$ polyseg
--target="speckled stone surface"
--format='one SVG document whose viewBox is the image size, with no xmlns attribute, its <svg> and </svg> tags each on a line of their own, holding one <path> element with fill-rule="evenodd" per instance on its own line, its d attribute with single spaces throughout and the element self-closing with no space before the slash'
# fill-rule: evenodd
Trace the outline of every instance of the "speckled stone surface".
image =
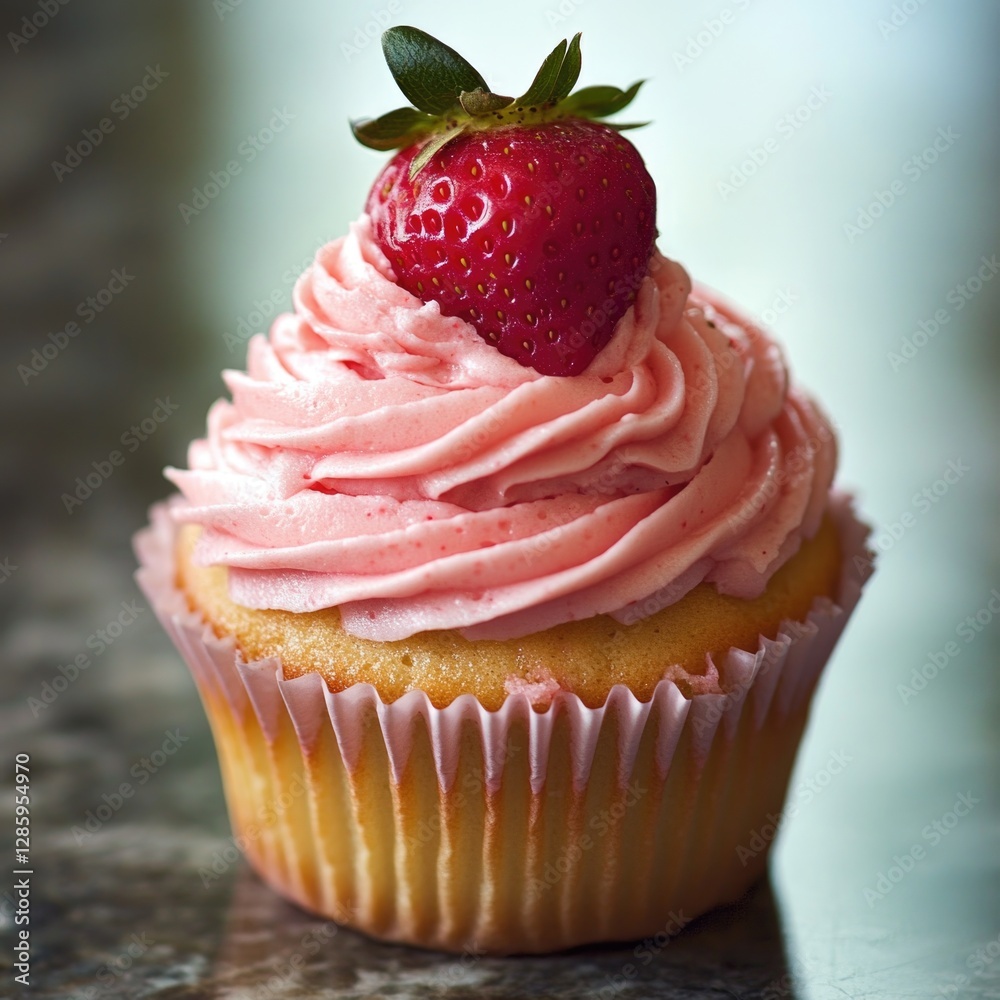
<svg viewBox="0 0 1000 1000">
<path fill-rule="evenodd" d="M 88 987 L 99 986 L 94 996 L 234 998 L 489 997 L 686 997 L 728 992 L 753 998 L 780 987 L 787 974 L 774 904 L 766 888 L 756 892 L 743 904 L 700 922 L 663 948 L 652 942 L 634 956 L 633 947 L 578 951 L 550 958 L 492 959 L 469 955 L 456 957 L 379 944 L 328 922 L 315 920 L 283 902 L 239 863 L 206 890 L 197 870 L 219 845 L 212 838 L 139 824 L 124 824 L 80 850 L 71 842 L 54 849 L 46 860 L 47 875 L 39 883 L 50 925 L 48 954 L 39 956 L 35 972 L 45 984 L 30 995 L 44 998 L 88 997 Z M 112 970 L 127 964 L 129 945 L 144 952 L 111 983 Z"/>
</svg>

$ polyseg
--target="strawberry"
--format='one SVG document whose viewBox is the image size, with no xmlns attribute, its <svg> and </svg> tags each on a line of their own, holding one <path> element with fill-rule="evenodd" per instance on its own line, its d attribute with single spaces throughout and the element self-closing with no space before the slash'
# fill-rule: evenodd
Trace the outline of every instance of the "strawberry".
<svg viewBox="0 0 1000 1000">
<path fill-rule="evenodd" d="M 656 188 L 634 146 L 619 134 L 631 125 L 613 125 L 594 120 L 623 109 L 637 93 L 641 80 L 625 92 L 613 87 L 588 87 L 571 94 L 580 70 L 580 36 L 561 42 L 546 59 L 527 93 L 516 100 L 491 93 L 477 72 L 458 53 L 417 29 L 398 26 L 382 35 L 386 59 L 401 89 L 415 106 L 352 125 L 357 138 L 373 149 L 400 149 L 375 181 L 366 204 L 377 242 L 393 266 L 398 283 L 424 301 L 438 301 L 443 315 L 463 317 L 500 352 L 545 375 L 568 376 L 582 372 L 610 339 L 616 324 L 634 300 L 649 263 L 655 239 Z"/>
</svg>

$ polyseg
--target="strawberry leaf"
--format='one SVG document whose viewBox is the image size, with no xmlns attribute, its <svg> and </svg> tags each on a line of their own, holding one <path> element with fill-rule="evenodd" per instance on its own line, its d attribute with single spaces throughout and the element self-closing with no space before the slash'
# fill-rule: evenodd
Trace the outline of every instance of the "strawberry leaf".
<svg viewBox="0 0 1000 1000">
<path fill-rule="evenodd" d="M 625 91 L 613 86 L 593 86 L 584 88 L 570 95 L 562 104 L 565 109 L 593 118 L 605 117 L 616 113 L 630 104 L 645 81 L 638 81 Z"/>
<path fill-rule="evenodd" d="M 479 117 L 492 114 L 514 103 L 514 99 L 484 91 L 480 88 L 470 92 L 463 91 L 459 99 L 462 107 L 470 116 Z"/>
<path fill-rule="evenodd" d="M 399 88 L 415 107 L 428 114 L 442 115 L 457 105 L 460 94 L 464 91 L 490 90 L 481 75 L 456 51 L 420 29 L 408 26 L 388 28 L 382 35 L 382 46 L 386 60 Z"/>
<path fill-rule="evenodd" d="M 417 175 L 433 158 L 440 150 L 464 131 L 462 128 L 455 128 L 435 135 L 428 140 L 426 144 L 417 154 L 412 161 L 409 170 L 409 178 L 411 182 Z"/>
<path fill-rule="evenodd" d="M 570 42 L 549 99 L 558 102 L 569 96 L 579 77 L 582 61 L 580 47 L 581 34 L 577 33 Z"/>
<path fill-rule="evenodd" d="M 544 60 L 529 88 L 518 100 L 491 92 L 480 74 L 460 54 L 424 31 L 407 25 L 386 29 L 381 38 L 386 60 L 395 80 L 414 107 L 401 108 L 375 119 L 361 119 L 350 124 L 355 137 L 364 145 L 381 151 L 421 146 L 411 164 L 411 177 L 424 166 L 435 153 L 467 128 L 482 131 L 514 124 L 527 126 L 570 117 L 585 120 L 603 119 L 620 111 L 634 99 L 644 81 L 638 81 L 626 90 L 611 86 L 589 86 L 573 92 L 581 71 L 581 33 L 560 41 Z M 620 131 L 641 126 L 631 123 L 610 126 Z"/>
<path fill-rule="evenodd" d="M 565 58 L 567 47 L 567 42 L 564 38 L 553 50 L 543 62 L 527 92 L 516 100 L 519 106 L 536 106 L 548 102 L 551 98 Z"/>
<path fill-rule="evenodd" d="M 651 124 L 648 120 L 643 122 L 621 123 L 605 123 L 608 127 L 619 132 L 637 129 L 645 127 Z"/>
<path fill-rule="evenodd" d="M 411 144 L 425 131 L 430 131 L 437 120 L 435 116 L 426 114 L 412 107 L 402 107 L 373 120 L 362 120 L 351 123 L 352 132 L 357 140 L 368 148 L 384 151 L 404 147 Z"/>
</svg>

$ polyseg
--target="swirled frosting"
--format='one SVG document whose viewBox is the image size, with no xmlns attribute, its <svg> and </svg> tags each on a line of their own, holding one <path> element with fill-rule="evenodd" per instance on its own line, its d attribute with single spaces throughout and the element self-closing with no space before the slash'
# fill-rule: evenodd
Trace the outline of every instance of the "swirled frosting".
<svg viewBox="0 0 1000 1000">
<path fill-rule="evenodd" d="M 363 215 L 346 236 L 323 247 L 295 287 L 294 309 L 249 342 L 247 372 L 224 372 L 232 400 L 220 400 L 209 411 L 207 437 L 191 444 L 188 470 L 166 470 L 185 497 L 174 516 L 202 526 L 197 561 L 227 566 L 231 599 L 244 606 L 306 612 L 337 605 L 347 632 L 384 642 L 429 629 L 460 628 L 471 638 L 508 638 L 605 612 L 627 622 L 652 613 L 706 580 L 725 593 L 752 599 L 763 591 L 770 576 L 819 526 L 837 461 L 831 425 L 807 396 L 791 385 L 779 349 L 767 335 L 690 281 L 682 266 L 656 253 L 634 305 L 619 322 L 610 343 L 583 374 L 569 378 L 543 376 L 498 353 L 461 319 L 443 317 L 436 303 L 424 303 L 397 285 Z"/>
</svg>

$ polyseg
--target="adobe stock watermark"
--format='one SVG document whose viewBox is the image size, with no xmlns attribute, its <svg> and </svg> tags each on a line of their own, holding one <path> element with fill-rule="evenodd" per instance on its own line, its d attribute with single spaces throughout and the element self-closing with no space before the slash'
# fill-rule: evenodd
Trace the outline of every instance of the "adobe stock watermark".
<svg viewBox="0 0 1000 1000">
<path fill-rule="evenodd" d="M 217 16 L 220 22 L 224 20 L 226 16 L 234 11 L 242 5 L 245 0 L 213 0 L 213 9 Z"/>
<path fill-rule="evenodd" d="M 192 188 L 190 203 L 178 202 L 178 211 L 185 225 L 189 225 L 192 219 L 201 214 L 229 185 L 232 180 L 243 172 L 244 167 L 253 162 L 295 119 L 296 115 L 283 108 L 274 107 L 267 123 L 255 132 L 249 134 L 237 147 L 235 157 L 229 160 L 221 169 L 211 171 L 205 184 Z"/>
<path fill-rule="evenodd" d="M 874 225 L 929 172 L 962 136 L 949 126 L 939 128 L 933 140 L 921 150 L 904 161 L 900 172 L 902 176 L 897 176 L 884 188 L 875 189 L 871 202 L 857 210 L 854 221 L 843 224 L 843 231 L 848 241 L 852 245 L 871 230 Z M 908 179 L 911 186 L 907 186 Z"/>
<path fill-rule="evenodd" d="M 578 498 L 570 498 L 543 522 L 545 529 L 535 534 L 524 537 L 519 540 L 524 543 L 519 559 L 529 567 L 538 560 L 554 550 L 559 550 L 572 543 L 573 535 L 572 528 L 581 517 L 595 513 L 595 507 L 585 502 L 582 496 Z M 599 480 L 594 491 L 600 491 L 602 487 Z"/>
<path fill-rule="evenodd" d="M 874 532 L 868 542 L 874 551 L 869 555 L 854 556 L 854 568 L 859 574 L 867 575 L 873 567 L 876 556 L 890 552 L 910 530 L 917 526 L 920 518 L 930 512 L 972 469 L 962 458 L 950 460 L 940 477 L 912 495 L 910 508 L 901 512 L 898 516 Z"/>
<path fill-rule="evenodd" d="M 814 467 L 816 456 L 835 439 L 835 431 L 824 423 L 820 426 L 815 435 L 810 435 L 788 452 L 783 465 L 775 471 L 774 475 L 767 479 L 755 496 L 736 513 L 727 517 L 727 526 L 734 532 L 739 531 L 757 519 L 780 495 L 788 484 L 794 481 Z"/>
<path fill-rule="evenodd" d="M 355 56 L 359 55 L 375 41 L 379 40 L 383 31 L 390 25 L 394 16 L 402 10 L 401 0 L 389 0 L 385 7 L 368 11 L 368 19 L 356 28 L 350 41 L 341 42 L 340 49 L 345 59 L 350 62 Z"/>
<path fill-rule="evenodd" d="M 82 129 L 80 140 L 65 146 L 66 155 L 63 161 L 52 161 L 51 165 L 56 178 L 60 183 L 89 157 L 103 142 L 106 137 L 114 132 L 117 125 L 124 121 L 147 100 L 149 94 L 156 90 L 169 75 L 158 63 L 154 66 L 147 65 L 142 80 L 127 91 L 123 92 L 111 102 L 109 109 L 111 116 L 102 117 L 94 127 Z"/>
<path fill-rule="evenodd" d="M 953 316 L 961 312 L 1000 271 L 1000 262 L 994 253 L 988 259 L 985 255 L 980 258 L 980 266 L 963 281 L 955 285 L 945 297 L 946 306 L 939 307 L 931 317 L 919 321 L 915 330 L 909 335 L 902 338 L 898 351 L 889 351 L 887 357 L 891 370 L 895 373 L 905 366 L 951 322 Z"/>
<path fill-rule="evenodd" d="M 969 973 L 957 973 L 948 984 L 939 988 L 940 994 L 945 997 L 952 997 L 958 995 L 961 989 L 972 984 L 974 980 L 985 976 L 989 973 L 994 974 L 1000 971 L 1000 966 L 995 965 L 1000 957 L 1000 933 L 994 938 L 985 944 L 978 947 L 967 956 L 965 963 L 965 968 Z"/>
<path fill-rule="evenodd" d="M 705 710 L 697 714 L 692 721 L 692 729 L 698 737 L 712 734 L 727 712 L 741 707 L 751 689 L 758 679 L 767 675 L 783 658 L 786 652 L 785 647 L 777 644 L 769 644 L 765 651 L 758 669 L 740 682 L 731 686 L 721 694 L 705 702 Z M 782 632 L 794 640 L 810 633 L 806 623 L 790 623 Z M 629 624 L 648 614 L 636 613 L 635 617 L 627 616 L 614 616 L 624 624 Z M 661 606 L 665 606 L 677 597 L 664 602 Z"/>
<path fill-rule="evenodd" d="M 639 621 L 652 616 L 668 606 L 680 600 L 691 589 L 680 582 L 673 580 L 644 598 L 630 605 L 613 615 L 615 619 L 625 626 L 633 625 Z"/>
<path fill-rule="evenodd" d="M 29 696 L 25 702 L 35 718 L 54 703 L 95 661 L 122 636 L 129 627 L 147 610 L 135 601 L 121 601 L 121 610 L 102 627 L 97 629 L 87 637 L 83 645 L 88 652 L 79 652 L 71 661 L 57 666 L 56 673 L 42 683 L 37 696 Z"/>
<path fill-rule="evenodd" d="M 546 20 L 549 26 L 554 26 L 562 24 L 576 15 L 578 11 L 588 0 L 561 0 L 557 5 L 549 8 L 545 12 Z"/>
<path fill-rule="evenodd" d="M 785 288 L 779 290 L 767 306 L 751 317 L 752 322 L 758 326 L 768 328 L 775 326 L 780 319 L 789 312 L 792 306 L 798 302 L 798 297 L 791 289 Z"/>
<path fill-rule="evenodd" d="M 300 939 L 295 951 L 286 957 L 282 956 L 269 961 L 260 974 L 268 977 L 252 986 L 239 989 L 238 1000 L 277 1000 L 290 997 L 294 988 L 303 986 L 301 974 L 307 964 L 308 959 L 317 955 L 339 932 L 339 926 L 333 921 L 326 921 L 319 926 L 306 932 Z M 339 911 L 337 917 L 346 923 L 349 919 L 347 911 Z"/>
<path fill-rule="evenodd" d="M 225 874 L 233 864 L 237 862 L 250 844 L 254 843 L 269 829 L 280 820 L 296 801 L 307 793 L 307 787 L 298 775 L 295 775 L 286 787 L 276 796 L 260 805 L 252 821 L 246 824 L 239 833 L 228 838 L 224 847 L 214 850 L 207 863 L 199 868 L 198 872 L 203 888 L 208 888 Z"/>
<path fill-rule="evenodd" d="M 960 655 L 963 647 L 955 638 L 945 642 L 940 650 L 928 650 L 926 658 L 921 666 L 913 669 L 908 684 L 897 684 L 897 691 L 904 706 L 908 704 L 921 693 Z M 989 627 L 1000 612 L 1000 590 L 994 588 L 983 606 L 957 623 L 954 632 L 965 645 L 972 643 L 985 630 Z"/>
<path fill-rule="evenodd" d="M 459 810 L 465 808 L 470 799 L 478 799 L 485 793 L 486 783 L 481 773 L 466 771 L 462 779 L 461 785 L 454 790 L 452 796 L 452 808 Z M 435 813 L 425 820 L 421 820 L 415 831 L 407 836 L 405 849 L 412 851 L 423 847 L 430 843 L 441 833 L 442 821 L 440 813 Z M 494 759 L 496 768 L 501 769 L 511 760 L 517 757 L 522 751 L 522 747 L 516 743 L 507 742 L 502 746 Z"/>
<path fill-rule="evenodd" d="M 913 17 L 925 7 L 929 0 L 901 0 L 901 2 L 893 4 L 891 10 L 887 16 L 879 19 L 877 25 L 883 40 L 890 38 L 908 24 Z"/>
<path fill-rule="evenodd" d="M 19 565 L 11 563 L 11 557 L 7 556 L 0 563 L 0 585 L 6 583 L 18 569 Z"/>
<path fill-rule="evenodd" d="M 735 0 L 733 7 L 723 7 L 715 17 L 705 19 L 701 27 L 694 34 L 689 35 L 682 50 L 673 52 L 673 57 L 676 68 L 680 74 L 694 64 L 737 19 L 739 15 L 750 7 L 754 0 Z"/>
<path fill-rule="evenodd" d="M 708 704 L 706 710 L 696 715 L 692 723 L 692 729 L 700 737 L 712 734 L 726 713 L 741 706 L 750 691 L 760 678 L 767 676 L 776 667 L 783 663 L 789 647 L 783 643 L 776 642 L 766 647 L 757 670 L 749 674 L 745 679 L 730 687 L 720 696 L 714 696 Z M 778 637 L 784 637 L 792 643 L 816 633 L 807 622 L 789 622 L 783 623 Z"/>
<path fill-rule="evenodd" d="M 41 32 L 60 12 L 62 8 L 68 4 L 71 0 L 39 0 L 30 16 L 26 15 L 21 20 L 18 31 L 8 31 L 7 38 L 15 55 Z"/>
<path fill-rule="evenodd" d="M 788 797 L 785 806 L 779 814 L 767 814 L 763 827 L 751 831 L 745 844 L 738 845 L 736 853 L 743 867 L 767 849 L 776 837 L 785 822 L 791 819 L 823 792 L 831 783 L 834 777 L 839 776 L 855 759 L 842 750 L 832 752 L 823 767 L 814 774 L 802 780 Z"/>
<path fill-rule="evenodd" d="M 786 970 L 783 974 L 771 980 L 765 985 L 760 994 L 759 1000 L 783 1000 L 783 998 L 794 998 L 801 994 L 796 984 L 815 974 L 819 969 L 818 963 L 789 954 Z"/>
<path fill-rule="evenodd" d="M 880 902 L 910 873 L 929 856 L 929 851 L 937 847 L 981 801 L 970 792 L 963 792 L 958 795 L 952 807 L 941 816 L 928 823 L 921 831 L 921 842 L 914 843 L 906 853 L 893 855 L 892 862 L 884 871 L 878 872 L 873 886 L 864 888 L 863 895 L 870 910 Z"/>
<path fill-rule="evenodd" d="M 85 812 L 82 825 L 76 824 L 71 829 L 77 844 L 82 845 L 85 841 L 99 832 L 135 794 L 136 790 L 149 782 L 170 760 L 191 737 L 183 735 L 179 727 L 165 732 L 165 737 L 160 746 L 134 763 L 128 772 L 135 782 L 123 781 L 111 792 L 102 794 L 100 802 Z"/>
<path fill-rule="evenodd" d="M 561 850 L 555 861 L 547 861 L 541 878 L 535 877 L 531 879 L 525 894 L 529 899 L 536 899 L 556 886 L 566 874 L 580 867 L 588 853 L 612 830 L 617 828 L 629 810 L 642 800 L 649 790 L 635 779 L 626 787 L 622 796 L 610 806 L 591 816 L 588 826 L 589 831 L 581 834 Z"/>
<path fill-rule="evenodd" d="M 467 973 L 488 953 L 480 947 L 475 939 L 471 943 L 464 945 L 460 956 L 454 956 L 445 964 L 436 966 L 429 988 L 432 992 L 427 995 L 436 996 L 443 990 L 449 990 L 456 987 L 467 985 Z"/>
<path fill-rule="evenodd" d="M 277 315 L 288 294 L 288 288 L 294 285 L 305 269 L 313 263 L 317 252 L 330 241 L 328 237 L 316 244 L 312 253 L 305 257 L 297 264 L 285 269 L 280 276 L 281 285 L 275 288 L 262 299 L 255 299 L 251 308 L 245 316 L 237 316 L 233 325 L 234 333 L 227 330 L 223 331 L 223 341 L 231 352 L 245 343 L 255 334 L 262 331 L 266 323 Z"/>
<path fill-rule="evenodd" d="M 776 155 L 791 138 L 798 134 L 831 99 L 833 93 L 824 85 L 813 87 L 808 97 L 793 109 L 777 120 L 774 127 L 775 134 L 767 137 L 760 144 L 747 148 L 745 157 L 730 170 L 728 180 L 718 181 L 716 187 L 724 203 L 734 195 Z"/>
<path fill-rule="evenodd" d="M 62 329 L 49 333 L 40 347 L 34 348 L 28 358 L 17 366 L 17 373 L 24 385 L 41 375 L 78 336 L 136 279 L 124 266 L 112 270 L 108 282 L 96 292 L 88 296 L 76 306 L 75 313 L 80 322 L 75 319 L 67 322 Z"/>
<path fill-rule="evenodd" d="M 604 986 L 591 994 L 598 1000 L 610 1000 L 629 988 L 638 976 L 642 968 L 649 965 L 693 919 L 686 916 L 683 910 L 670 912 L 663 927 L 653 935 L 646 938 L 634 947 L 633 954 L 635 961 L 625 963 L 616 974 L 606 974 Z"/>
<path fill-rule="evenodd" d="M 249 339 L 257 333 L 263 332 L 263 326 L 276 315 L 287 294 L 287 287 L 274 289 L 262 299 L 255 299 L 249 312 L 244 316 L 237 316 L 234 324 L 235 334 L 227 330 L 223 331 L 223 340 L 230 352 L 241 346 L 245 346 Z"/>
<path fill-rule="evenodd" d="M 96 1000 L 105 994 L 125 973 L 129 971 L 138 959 L 145 955 L 156 943 L 144 932 L 131 934 L 126 945 L 115 955 L 103 963 L 98 969 L 94 977 L 99 985 L 91 985 L 78 989 L 68 1000 Z"/>
<path fill-rule="evenodd" d="M 599 331 L 607 325 L 620 299 L 624 296 L 630 296 L 630 305 L 635 302 L 645 278 L 663 265 L 654 255 L 648 264 L 634 270 L 625 277 L 616 280 L 613 287 L 609 287 L 607 297 L 596 309 L 589 307 L 587 317 L 580 325 L 569 330 L 566 336 L 559 338 L 555 345 L 556 354 L 563 360 L 573 355 L 584 346 L 592 342 Z M 573 181 L 570 170 L 563 170 L 557 181 L 542 185 L 542 190 L 554 185 L 565 186 Z M 541 201 L 536 198 L 525 214 L 530 218 L 542 211 Z"/>
<path fill-rule="evenodd" d="M 128 455 L 138 450 L 180 407 L 168 397 L 156 398 L 153 410 L 147 416 L 121 434 L 120 441 L 125 450 L 114 449 L 104 458 L 92 461 L 90 470 L 77 477 L 72 492 L 64 492 L 60 498 L 68 514 L 72 515 L 76 508 L 80 507 L 127 461 Z"/>
</svg>

